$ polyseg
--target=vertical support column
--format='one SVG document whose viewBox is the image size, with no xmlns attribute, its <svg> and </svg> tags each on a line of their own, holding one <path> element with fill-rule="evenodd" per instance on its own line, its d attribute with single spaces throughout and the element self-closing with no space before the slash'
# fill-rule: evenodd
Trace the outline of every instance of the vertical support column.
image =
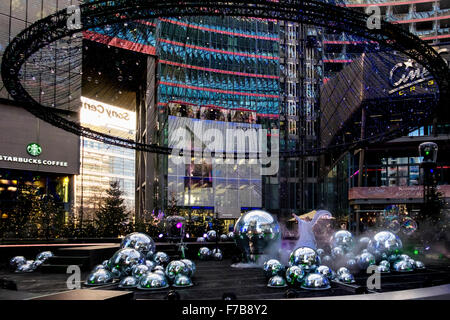
<svg viewBox="0 0 450 320">
<path fill-rule="evenodd" d="M 359 152 L 359 166 L 358 183 L 358 187 L 362 187 L 362 181 L 364 165 L 364 158 L 365 154 L 364 149 L 360 149 Z M 365 136 L 365 126 L 366 116 L 365 109 L 363 106 L 361 116 L 361 140 L 363 140 Z"/>
</svg>

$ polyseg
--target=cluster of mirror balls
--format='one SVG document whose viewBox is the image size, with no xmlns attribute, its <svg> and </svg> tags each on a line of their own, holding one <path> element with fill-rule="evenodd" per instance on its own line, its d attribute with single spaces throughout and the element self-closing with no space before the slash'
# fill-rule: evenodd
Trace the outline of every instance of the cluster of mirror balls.
<svg viewBox="0 0 450 320">
<path fill-rule="evenodd" d="M 221 234 L 219 238 L 217 240 L 218 233 L 214 230 L 210 230 L 202 237 L 197 238 L 197 242 L 214 242 L 218 240 L 223 241 L 221 242 L 232 241 L 234 240 L 234 233 L 232 232 L 227 233 L 229 234 Z"/>
<path fill-rule="evenodd" d="M 325 290 L 331 288 L 330 284 L 331 280 L 349 284 L 355 283 L 354 274 L 365 271 L 372 265 L 381 273 L 400 272 L 411 272 L 425 269 L 425 265 L 421 261 L 415 260 L 406 254 L 402 254 L 402 243 L 399 237 L 391 231 L 382 231 L 375 234 L 372 238 L 364 237 L 357 239 L 348 231 L 341 230 L 334 233 L 330 240 L 328 252 L 321 248 L 314 250 L 308 247 L 299 247 L 292 251 L 289 258 L 288 267 L 283 266 L 277 259 L 271 259 L 265 262 L 263 268 L 265 274 L 268 279 L 268 287 L 284 287 L 288 286 L 310 290 Z"/>
<path fill-rule="evenodd" d="M 12 270 L 17 273 L 29 273 L 33 272 L 39 268 L 46 260 L 54 256 L 52 252 L 50 251 L 45 251 L 38 253 L 35 259 L 36 260 L 28 260 L 23 256 L 16 256 L 11 259 L 10 260 L 10 266 Z"/>
<path fill-rule="evenodd" d="M 102 264 L 97 265 L 88 276 L 85 282 L 86 286 L 97 286 L 112 283 L 119 280 L 119 288 L 126 289 L 154 290 L 167 288 L 171 286 L 179 288 L 193 286 L 192 277 L 195 273 L 196 267 L 194 263 L 188 259 L 175 260 L 171 261 L 168 255 L 163 252 L 156 252 L 156 247 L 152 238 L 143 233 L 134 232 L 128 235 L 122 240 L 120 247 L 109 260 L 105 260 Z"/>
</svg>

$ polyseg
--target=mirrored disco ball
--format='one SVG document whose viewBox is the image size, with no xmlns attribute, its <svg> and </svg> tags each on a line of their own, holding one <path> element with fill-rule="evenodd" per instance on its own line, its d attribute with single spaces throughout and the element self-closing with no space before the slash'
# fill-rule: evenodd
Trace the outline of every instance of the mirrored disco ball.
<svg viewBox="0 0 450 320">
<path fill-rule="evenodd" d="M 290 266 L 286 271 L 286 280 L 288 284 L 294 287 L 297 287 L 301 286 L 303 280 L 306 274 L 302 267 L 298 266 Z"/>
<path fill-rule="evenodd" d="M 106 269 L 104 265 L 102 264 L 98 264 L 100 265 L 96 265 L 92 270 L 91 273 L 93 273 L 101 269 Z"/>
<path fill-rule="evenodd" d="M 165 268 L 163 266 L 157 265 L 153 268 L 153 272 L 159 271 L 163 271 L 161 272 L 165 273 Z"/>
<path fill-rule="evenodd" d="M 361 237 L 358 242 L 360 250 L 365 249 L 366 249 L 370 241 L 370 238 L 368 237 Z"/>
<path fill-rule="evenodd" d="M 346 262 L 345 267 L 351 272 L 356 272 L 358 269 L 358 265 L 356 259 L 348 259 Z"/>
<path fill-rule="evenodd" d="M 393 263 L 399 260 L 401 260 L 400 257 L 400 255 L 396 254 L 393 254 L 389 255 L 387 260 L 391 263 Z"/>
<path fill-rule="evenodd" d="M 23 256 L 16 256 L 10 259 L 10 266 L 15 268 L 16 267 L 19 265 L 24 264 L 27 262 L 26 258 Z"/>
<path fill-rule="evenodd" d="M 378 265 L 377 270 L 379 271 L 377 272 L 384 273 L 388 273 L 390 272 L 390 268 L 385 265 Z"/>
<path fill-rule="evenodd" d="M 376 260 L 374 255 L 368 252 L 366 253 L 362 253 L 359 257 L 357 261 L 357 264 L 360 269 L 365 270 L 371 265 L 375 265 L 376 264 Z"/>
<path fill-rule="evenodd" d="M 350 273 L 349 269 L 345 267 L 342 267 L 338 269 L 336 273 L 336 274 L 338 277 L 343 274 L 348 273 Z"/>
<path fill-rule="evenodd" d="M 179 260 L 184 263 L 188 269 L 188 276 L 191 277 L 195 274 L 196 268 L 196 266 L 194 262 L 188 259 L 181 259 L 183 260 Z"/>
<path fill-rule="evenodd" d="M 174 280 L 177 275 L 187 275 L 189 274 L 189 270 L 186 264 L 179 260 L 174 260 L 169 263 L 166 268 L 165 273 L 168 279 L 172 281 Z"/>
<path fill-rule="evenodd" d="M 416 260 L 415 263 L 415 268 L 420 270 L 423 269 L 421 270 L 425 269 L 425 264 L 421 261 Z"/>
<path fill-rule="evenodd" d="M 28 260 L 24 263 L 17 266 L 15 272 L 18 273 L 29 273 L 34 271 L 35 270 L 33 264 L 34 261 Z"/>
<path fill-rule="evenodd" d="M 36 260 L 45 261 L 50 258 L 54 256 L 54 254 L 50 251 L 45 251 L 40 253 L 36 256 Z"/>
<path fill-rule="evenodd" d="M 150 251 L 145 254 L 146 260 L 154 261 L 153 260 L 155 252 L 154 251 Z"/>
<path fill-rule="evenodd" d="M 131 273 L 131 269 L 128 271 L 123 273 L 118 269 L 116 267 L 112 267 L 110 270 L 105 268 L 105 270 L 106 270 L 110 271 L 114 278 L 115 279 L 119 279 L 123 277 L 128 275 L 128 273 Z"/>
<path fill-rule="evenodd" d="M 109 271 L 105 269 L 100 269 L 88 275 L 85 284 L 89 286 L 95 286 L 102 285 L 110 283 L 112 283 L 114 279 L 113 274 Z"/>
<path fill-rule="evenodd" d="M 390 268 L 390 264 L 389 261 L 385 260 L 383 260 L 379 262 L 379 266 L 384 266 L 388 268 Z"/>
<path fill-rule="evenodd" d="M 228 240 L 233 240 L 234 238 L 234 232 L 230 232 L 227 234 Z"/>
<path fill-rule="evenodd" d="M 152 238 L 144 233 L 135 232 L 130 234 L 129 234 L 123 238 L 123 239 L 120 246 L 122 248 L 131 248 L 143 253 L 144 254 L 150 253 L 154 253 L 156 248 L 155 244 Z"/>
<path fill-rule="evenodd" d="M 217 236 L 217 232 L 214 230 L 209 230 L 206 234 L 206 240 L 212 242 L 212 241 L 216 241 Z"/>
<path fill-rule="evenodd" d="M 173 287 L 188 287 L 193 286 L 193 284 L 191 280 L 187 275 L 179 274 L 174 279 Z"/>
<path fill-rule="evenodd" d="M 168 264 L 170 260 L 169 256 L 164 252 L 156 252 L 153 257 L 153 261 L 158 265 L 164 266 Z"/>
<path fill-rule="evenodd" d="M 404 219 L 403 217 L 401 228 L 403 233 L 408 236 L 411 235 L 417 230 L 418 226 L 415 220 L 410 217 L 405 217 Z"/>
<path fill-rule="evenodd" d="M 213 248 L 215 249 L 211 250 L 211 254 L 221 253 L 222 255 L 222 250 L 218 248 Z"/>
<path fill-rule="evenodd" d="M 152 271 L 156 265 L 156 263 L 151 260 L 145 260 L 145 264 L 149 269 L 149 271 Z"/>
<path fill-rule="evenodd" d="M 141 277 L 145 274 L 151 271 L 147 266 L 142 264 L 143 265 L 136 265 L 132 267 L 132 276 L 136 278 L 140 278 Z"/>
<path fill-rule="evenodd" d="M 278 275 L 275 275 L 269 279 L 267 287 L 276 288 L 278 288 L 287 287 L 287 286 L 286 282 L 284 278 Z"/>
<path fill-rule="evenodd" d="M 227 241 L 228 241 L 228 236 L 226 234 L 222 234 L 220 237 L 220 241 L 224 242 Z"/>
<path fill-rule="evenodd" d="M 384 252 L 376 256 L 377 261 L 386 260 L 388 260 L 388 255 Z"/>
<path fill-rule="evenodd" d="M 211 251 L 210 249 L 206 247 L 203 247 L 199 249 L 198 256 L 200 260 L 207 260 L 209 259 L 211 255 Z"/>
<path fill-rule="evenodd" d="M 108 263 L 109 268 L 112 272 L 113 268 L 119 271 L 123 275 L 128 275 L 131 273 L 131 269 L 133 265 L 140 264 L 144 263 L 145 259 L 144 255 L 140 252 L 134 249 L 130 248 L 122 248 L 117 251 L 110 259 Z"/>
<path fill-rule="evenodd" d="M 331 251 L 331 255 L 334 260 L 336 260 L 340 259 L 344 257 L 344 252 L 343 248 L 339 247 L 333 247 Z"/>
<path fill-rule="evenodd" d="M 166 276 L 165 271 L 161 270 L 156 270 L 151 273 L 153 273 L 157 274 L 163 277 L 168 281 L 167 277 Z"/>
<path fill-rule="evenodd" d="M 291 266 L 297 265 L 302 267 L 307 272 L 314 270 L 317 266 L 321 264 L 321 260 L 318 254 L 312 249 L 308 247 L 299 247 L 292 252 L 289 259 L 289 262 Z"/>
<path fill-rule="evenodd" d="M 322 265 L 318 267 L 315 272 L 320 274 L 326 277 L 330 280 L 332 280 L 334 277 L 335 276 L 332 270 L 328 266 Z"/>
<path fill-rule="evenodd" d="M 332 248 L 339 247 L 340 247 L 346 251 L 350 251 L 353 247 L 354 239 L 352 233 L 346 230 L 340 230 L 336 232 L 335 232 L 332 237 L 330 242 Z"/>
<path fill-rule="evenodd" d="M 331 256 L 327 255 L 326 255 L 321 258 L 321 262 L 323 265 L 327 265 L 327 266 L 331 267 L 333 263 L 333 260 Z"/>
<path fill-rule="evenodd" d="M 45 261 L 39 260 L 35 260 L 32 264 L 33 269 L 35 270 L 39 268 L 44 262 Z"/>
<path fill-rule="evenodd" d="M 322 274 L 316 273 L 309 273 L 304 279 L 301 286 L 302 289 L 311 290 L 324 290 L 329 289 L 331 288 L 330 283 L 327 277 L 323 276 Z"/>
<path fill-rule="evenodd" d="M 215 261 L 221 261 L 223 259 L 223 255 L 222 252 L 217 252 L 212 255 L 212 256 Z"/>
<path fill-rule="evenodd" d="M 416 267 L 415 260 L 414 259 L 410 259 L 406 261 L 410 261 L 409 262 L 412 266 L 414 270 Z"/>
<path fill-rule="evenodd" d="M 322 257 L 326 254 L 325 253 L 324 249 L 320 248 L 316 250 L 316 253 L 320 256 L 318 257 Z"/>
<path fill-rule="evenodd" d="M 264 254 L 266 249 L 271 245 L 277 243 L 281 240 L 281 232 L 280 227 L 276 219 L 270 213 L 260 210 L 255 210 L 246 213 L 240 217 L 236 223 L 234 230 L 234 237 L 237 245 L 244 253 L 246 257 L 252 259 L 252 257 L 259 255 Z"/>
<path fill-rule="evenodd" d="M 264 263 L 263 268 L 264 273 L 267 278 L 271 277 L 275 275 L 282 275 L 284 268 L 280 262 L 278 260 L 274 259 L 270 259 Z"/>
<path fill-rule="evenodd" d="M 344 257 L 347 262 L 349 259 L 355 259 L 355 254 L 353 252 L 349 252 L 345 254 Z"/>
<path fill-rule="evenodd" d="M 393 269 L 397 272 L 412 272 L 413 270 L 413 265 L 408 261 L 410 260 L 400 260 L 396 262 L 395 262 L 393 266 Z"/>
<path fill-rule="evenodd" d="M 376 234 L 370 241 L 368 245 L 368 251 L 373 254 L 377 254 L 385 253 L 389 255 L 399 252 L 402 248 L 402 243 L 399 237 L 393 233 L 389 231 L 383 231 Z"/>
<path fill-rule="evenodd" d="M 167 279 L 163 276 L 159 274 L 153 273 L 147 273 L 147 274 L 140 278 L 138 284 L 137 288 L 143 290 L 155 290 L 162 289 L 170 287 L 169 286 Z"/>
<path fill-rule="evenodd" d="M 407 260 L 411 259 L 410 256 L 409 256 L 405 254 L 401 254 L 399 257 L 400 260 Z"/>
<path fill-rule="evenodd" d="M 338 281 L 345 283 L 355 283 L 355 281 L 354 276 L 350 273 L 341 273 L 337 278 Z"/>
<path fill-rule="evenodd" d="M 133 288 L 137 287 L 138 281 L 138 279 L 132 276 L 128 276 L 124 278 L 119 282 L 119 288 L 123 288 L 124 289 L 129 288 Z"/>
</svg>

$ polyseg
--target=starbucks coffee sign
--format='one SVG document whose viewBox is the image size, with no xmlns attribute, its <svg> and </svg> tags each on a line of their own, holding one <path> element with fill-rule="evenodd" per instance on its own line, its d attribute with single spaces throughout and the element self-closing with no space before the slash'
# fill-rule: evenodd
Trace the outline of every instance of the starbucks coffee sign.
<svg viewBox="0 0 450 320">
<path fill-rule="evenodd" d="M 0 161 L 20 163 L 29 164 L 49 166 L 64 167 L 68 167 L 68 163 L 66 161 L 62 161 L 46 159 L 30 158 L 21 156 L 7 155 L 0 155 Z M 35 143 L 30 143 L 26 146 L 26 150 L 29 155 L 35 157 L 39 156 L 42 152 L 42 148 L 39 144 Z"/>
<path fill-rule="evenodd" d="M 68 162 L 62 161 L 53 160 L 45 159 L 40 159 L 23 157 L 11 155 L 1 155 L 0 153 L 0 162 L 7 162 L 22 163 L 27 164 L 40 165 L 56 167 L 68 167 Z"/>
<path fill-rule="evenodd" d="M 35 143 L 32 143 L 28 144 L 26 149 L 29 155 L 34 156 L 39 156 L 42 152 L 42 148 L 39 144 Z"/>
</svg>

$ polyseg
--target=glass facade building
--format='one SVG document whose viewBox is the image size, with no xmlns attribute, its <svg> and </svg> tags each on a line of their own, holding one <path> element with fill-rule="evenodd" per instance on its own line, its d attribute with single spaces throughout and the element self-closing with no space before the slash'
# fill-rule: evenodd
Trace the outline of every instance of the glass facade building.
<svg viewBox="0 0 450 320">
<path fill-rule="evenodd" d="M 412 0 L 408 1 L 402 0 L 341 0 L 341 4 L 353 10 L 364 12 L 370 6 L 378 6 L 383 20 L 396 24 L 400 27 L 416 35 L 439 51 L 447 58 L 450 53 L 450 2 L 445 0 L 426 0 L 416 1 Z M 355 60 L 364 51 L 365 47 L 362 43 L 362 39 L 355 36 L 342 33 L 337 34 L 334 32 L 325 35 L 324 40 L 324 66 L 325 76 L 324 81 L 326 81 L 337 72 L 342 70 L 343 66 Z"/>
<path fill-rule="evenodd" d="M 87 138 L 82 137 L 80 149 L 80 175 L 75 177 L 75 211 L 77 219 L 82 219 L 86 221 L 92 220 L 103 199 L 107 196 L 106 191 L 109 187 L 111 182 L 118 181 L 120 189 L 124 192 L 123 196 L 127 210 L 130 212 L 130 216 L 134 216 L 135 200 L 135 150 L 107 144 Z M 98 101 L 82 97 L 82 106 L 80 110 L 81 125 L 103 132 L 113 134 L 127 138 L 134 138 L 135 134 L 136 120 L 135 112 L 120 108 Z"/>
<path fill-rule="evenodd" d="M 157 115 L 152 124 L 140 130 L 148 135 L 144 139 L 164 145 L 168 144 L 168 108 L 170 104 L 178 104 L 186 108 L 191 105 L 210 110 L 207 119 L 218 121 L 254 122 L 266 129 L 279 129 L 279 142 L 281 151 L 312 149 L 317 146 L 318 123 L 318 91 L 323 78 L 321 31 L 317 28 L 279 21 L 229 17 L 191 17 L 187 18 L 165 18 L 149 21 L 137 21 L 118 31 L 98 29 L 85 32 L 85 38 L 111 45 L 157 56 Z M 285 214 L 305 212 L 315 209 L 318 201 L 317 193 L 318 157 L 298 158 L 280 162 L 280 171 L 275 175 L 262 177 L 262 206 L 276 214 Z M 169 196 L 167 174 L 156 174 L 150 180 L 138 182 L 137 188 L 147 189 L 147 198 L 151 198 L 152 205 L 147 203 L 144 207 L 151 211 L 165 207 Z M 151 169 L 137 169 L 164 172 L 170 170 L 166 158 L 157 156 L 152 161 Z M 185 112 L 181 117 L 193 117 Z"/>
</svg>

